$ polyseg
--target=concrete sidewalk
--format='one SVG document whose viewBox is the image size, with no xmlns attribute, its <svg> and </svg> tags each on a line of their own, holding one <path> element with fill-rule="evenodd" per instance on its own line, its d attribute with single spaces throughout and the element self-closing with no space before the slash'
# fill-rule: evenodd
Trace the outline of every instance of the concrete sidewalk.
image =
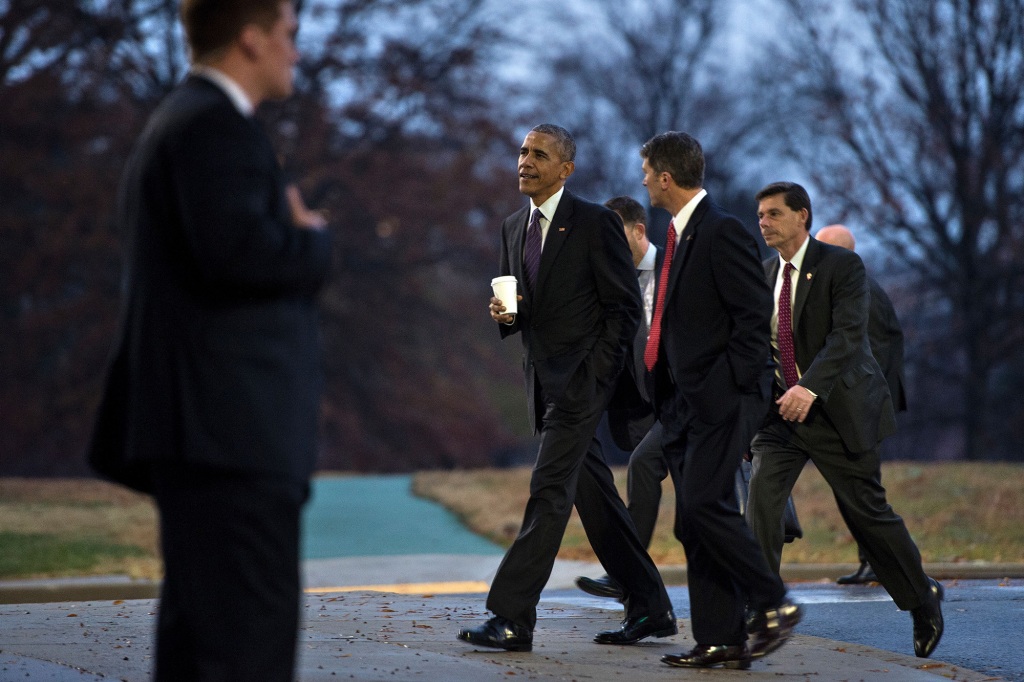
<svg viewBox="0 0 1024 682">
<path fill-rule="evenodd" d="M 536 680 L 701 679 L 708 671 L 673 669 L 659 662 L 660 655 L 686 650 L 693 644 L 684 621 L 679 636 L 629 647 L 595 645 L 590 639 L 596 632 L 615 627 L 621 612 L 576 607 L 544 599 L 541 603 L 533 653 L 511 653 L 476 649 L 455 639 L 460 626 L 486 617 L 481 596 L 400 595 L 366 592 L 307 595 L 299 644 L 299 681 L 308 682 L 337 679 L 419 681 L 532 679 Z M 155 601 L 131 600 L 120 602 L 57 603 L 0 607 L 0 680 L 61 680 L 92 681 L 115 679 L 138 682 L 150 679 Z M 779 680 L 780 676 L 804 680 L 937 681 L 943 679 L 977 681 L 993 678 L 942 663 L 798 634 L 786 647 L 757 663 L 748 672 L 716 670 L 724 679 Z"/>
<path fill-rule="evenodd" d="M 623 613 L 615 602 L 565 597 L 575 575 L 600 575 L 599 565 L 559 561 L 540 605 L 533 653 L 512 653 L 477 649 L 455 639 L 460 627 L 486 619 L 483 594 L 500 558 L 480 556 L 417 555 L 413 556 L 314 560 L 305 564 L 307 585 L 299 647 L 299 680 L 306 682 L 344 678 L 359 680 L 505 680 L 523 677 L 536 680 L 702 679 L 709 671 L 674 669 L 658 662 L 661 655 L 691 648 L 688 618 L 680 613 L 680 635 L 630 647 L 596 645 L 590 640 L 596 632 L 616 627 Z M 88 681 L 116 679 L 141 682 L 149 679 L 156 600 L 149 598 L 120 599 L 111 594 L 98 599 L 0 605 L 0 680 Z M 725 679 L 778 680 L 780 676 L 811 680 L 919 681 L 947 679 L 973 681 L 996 679 L 933 659 L 925 659 L 799 634 L 787 646 L 745 671 L 714 671 Z M 977 567 L 1006 576 L 1020 575 L 1021 567 Z M 827 567 L 832 579 L 847 567 Z M 666 569 L 667 582 L 672 582 L 679 569 Z M 367 591 L 372 586 L 390 591 Z M 0 585 L 0 594 L 12 585 Z"/>
</svg>

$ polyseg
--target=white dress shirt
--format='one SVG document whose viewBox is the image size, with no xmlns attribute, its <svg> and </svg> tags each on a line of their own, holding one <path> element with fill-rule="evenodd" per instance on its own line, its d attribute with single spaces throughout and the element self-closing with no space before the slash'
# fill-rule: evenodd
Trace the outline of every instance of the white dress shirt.
<svg viewBox="0 0 1024 682">
<path fill-rule="evenodd" d="M 707 194 L 706 189 L 701 189 L 690 201 L 685 204 L 677 214 L 673 218 L 674 225 L 676 233 L 676 246 L 678 246 L 682 233 L 686 227 L 697 205 Z"/>
<path fill-rule="evenodd" d="M 221 71 L 206 65 L 197 64 L 192 66 L 191 73 L 204 78 L 218 86 L 228 97 L 243 116 L 249 117 L 255 113 L 255 106 L 238 83 Z"/>
<path fill-rule="evenodd" d="M 653 244 L 649 244 L 647 251 L 636 268 L 638 272 L 638 278 L 641 289 L 646 325 L 649 330 L 651 324 L 653 313 L 655 281 L 655 269 L 658 247 Z"/>
<path fill-rule="evenodd" d="M 532 198 L 530 202 L 530 216 L 528 220 L 532 219 L 533 211 L 540 207 L 541 215 L 540 221 L 541 231 L 541 246 L 542 250 L 551 222 L 551 220 L 555 214 L 561 198 L 564 192 L 564 186 L 540 205 L 539 207 L 534 204 Z"/>
</svg>

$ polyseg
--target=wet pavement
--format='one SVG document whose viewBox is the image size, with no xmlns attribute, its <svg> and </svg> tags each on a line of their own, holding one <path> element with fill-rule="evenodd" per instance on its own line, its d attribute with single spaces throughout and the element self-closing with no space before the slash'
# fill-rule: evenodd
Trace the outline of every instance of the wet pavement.
<svg viewBox="0 0 1024 682">
<path fill-rule="evenodd" d="M 572 579 L 579 574 L 597 575 L 598 565 L 559 561 L 541 603 L 533 653 L 511 653 L 477 649 L 455 639 L 459 628 L 485 619 L 484 592 L 498 560 L 492 557 L 419 555 L 398 557 L 318 560 L 306 564 L 307 583 L 299 645 L 299 680 L 610 680 L 706 679 L 709 671 L 676 669 L 660 664 L 659 657 L 691 648 L 687 587 L 674 583 L 668 590 L 680 621 L 680 635 L 628 647 L 596 645 L 590 641 L 595 632 L 616 627 L 623 613 L 618 603 L 591 597 L 572 588 Z M 1024 681 L 1020 628 L 1024 611 L 1024 579 L 946 580 L 946 633 L 932 659 L 914 658 L 909 614 L 898 611 L 880 586 L 839 587 L 822 575 L 817 582 L 791 582 L 794 598 L 805 606 L 806 616 L 791 643 L 746 671 L 713 671 L 724 679 L 824 681 L 828 680 L 903 681 L 952 679 L 974 682 L 997 679 Z M 0 605 L 0 680 L 115 680 L 147 681 L 152 660 L 152 635 L 158 603 L 153 599 L 102 600 Z M 679 577 L 679 568 L 667 573 Z"/>
<path fill-rule="evenodd" d="M 573 587 L 576 575 L 601 575 L 600 565 L 559 561 L 543 595 L 532 654 L 480 650 L 455 639 L 460 627 L 486 620 L 485 594 L 503 551 L 465 529 L 451 513 L 409 494 L 409 477 L 318 477 L 305 519 L 303 625 L 300 633 L 298 681 L 309 682 L 341 679 L 459 681 L 490 680 L 699 680 L 710 674 L 721 679 L 890 682 L 1006 680 L 1024 682 L 1024 565 L 928 564 L 926 570 L 946 585 L 945 635 L 931 660 L 913 657 L 911 615 L 898 611 L 881 586 L 836 587 L 834 577 L 852 571 L 854 565 L 783 565 L 783 574 L 806 615 L 791 643 L 746 671 L 683 670 L 659 663 L 660 656 L 691 648 L 685 567 L 661 566 L 680 625 L 680 635 L 632 646 L 600 646 L 590 640 L 596 632 L 616 628 L 623 612 L 616 602 L 589 597 Z M 0 582 L 0 682 L 148 681 L 159 584 L 118 577 Z"/>
</svg>

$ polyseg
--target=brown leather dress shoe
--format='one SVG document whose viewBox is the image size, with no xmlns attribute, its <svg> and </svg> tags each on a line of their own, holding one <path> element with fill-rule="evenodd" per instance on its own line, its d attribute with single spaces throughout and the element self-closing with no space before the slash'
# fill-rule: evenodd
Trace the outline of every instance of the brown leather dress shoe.
<svg viewBox="0 0 1024 682">
<path fill-rule="evenodd" d="M 462 628 L 457 638 L 477 646 L 502 649 L 509 651 L 531 652 L 532 648 L 532 631 L 525 627 L 499 616 L 495 616 L 482 625 L 475 628 Z"/>
<path fill-rule="evenodd" d="M 929 578 L 931 585 L 929 598 L 925 603 L 911 611 L 914 624 L 913 632 L 915 653 L 919 657 L 928 658 L 934 650 L 942 637 L 944 629 L 944 623 L 941 608 L 941 602 L 944 597 L 944 587 L 934 579 Z"/>
<path fill-rule="evenodd" d="M 661 658 L 662 662 L 674 667 L 693 668 L 709 668 L 720 666 L 729 669 L 736 669 L 745 670 L 750 668 L 751 662 L 750 654 L 745 644 L 739 645 L 697 646 L 687 653 L 666 655 Z"/>
<path fill-rule="evenodd" d="M 748 622 L 748 630 L 750 657 L 756 659 L 765 656 L 775 651 L 786 643 L 791 636 L 794 629 L 802 618 L 803 612 L 798 604 L 787 598 L 776 607 L 760 612 L 755 612 Z"/>
<path fill-rule="evenodd" d="M 628 618 L 623 622 L 622 627 L 618 630 L 600 632 L 594 638 L 595 643 L 626 645 L 633 644 L 647 637 L 668 637 L 678 633 L 678 628 L 674 612 L 670 610 L 660 615 Z"/>
</svg>

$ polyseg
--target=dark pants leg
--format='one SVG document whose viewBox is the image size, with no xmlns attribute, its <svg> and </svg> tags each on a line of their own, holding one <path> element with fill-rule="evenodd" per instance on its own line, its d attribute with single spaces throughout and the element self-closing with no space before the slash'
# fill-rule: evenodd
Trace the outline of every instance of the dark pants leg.
<svg viewBox="0 0 1024 682">
<path fill-rule="evenodd" d="M 751 445 L 752 463 L 746 518 L 771 568 L 776 574 L 780 571 L 785 535 L 783 515 L 793 487 L 808 460 L 805 452 L 771 430 L 763 430 L 755 436 Z"/>
<path fill-rule="evenodd" d="M 573 410 L 549 402 L 544 419 L 538 456 L 531 479 L 530 495 L 520 533 L 506 553 L 492 582 L 486 607 L 496 614 L 533 629 L 536 622 L 536 604 L 549 578 L 574 502 L 598 556 L 614 579 L 624 586 L 628 615 L 644 615 L 671 608 L 659 574 L 635 534 L 635 529 L 612 481 L 612 476 L 593 436 L 608 398 L 591 395 L 589 399 L 577 401 Z M 655 603 L 659 604 L 656 610 L 646 611 Z"/>
<path fill-rule="evenodd" d="M 628 510 L 636 528 L 638 537 L 645 548 L 649 547 L 657 521 L 662 493 L 662 483 L 668 475 L 668 467 L 662 447 L 662 439 L 663 429 L 660 422 L 655 421 L 652 427 L 630 455 L 627 471 L 627 484 Z"/>
<path fill-rule="evenodd" d="M 676 535 L 683 544 L 686 554 L 693 635 L 698 645 L 735 645 L 746 641 L 744 618 L 746 605 L 762 610 L 777 605 L 785 598 L 786 589 L 779 577 L 771 571 L 745 520 L 739 511 L 735 488 L 736 473 L 757 423 L 764 401 L 754 396 L 743 396 L 740 409 L 717 424 L 703 423 L 673 403 L 672 409 L 663 413 L 664 446 L 677 497 Z"/>
<path fill-rule="evenodd" d="M 846 450 L 839 435 L 821 412 L 820 419 L 796 427 L 784 424 L 777 418 L 758 434 L 752 448 L 756 465 L 751 482 L 750 523 L 769 558 L 779 557 L 773 565 L 778 570 L 781 554 L 781 515 L 785 502 L 806 461 L 810 459 L 831 487 L 841 514 L 858 544 L 862 547 L 878 578 L 899 608 L 906 610 L 917 607 L 929 598 L 930 584 L 923 570 L 919 552 L 903 522 L 887 502 L 880 476 L 880 458 L 877 448 L 861 453 L 851 453 Z"/>
<path fill-rule="evenodd" d="M 879 453 L 877 448 L 851 456 L 839 456 L 835 453 L 812 454 L 811 458 L 832 489 L 842 516 L 854 537 L 865 553 L 880 582 L 901 610 L 910 610 L 929 600 L 930 583 L 923 569 L 921 556 L 902 519 L 887 502 L 884 488 L 881 483 Z"/>
<path fill-rule="evenodd" d="M 602 457 L 599 444 L 595 439 L 585 459 L 579 480 L 575 504 L 591 545 L 610 578 L 623 589 L 626 618 L 667 612 L 672 607 L 656 566 L 647 553 L 645 543 L 640 540 L 632 520 L 618 493 L 612 474 Z"/>
<path fill-rule="evenodd" d="M 192 681 L 213 682 L 260 680 L 287 682 L 294 678 L 300 591 L 299 562 L 299 536 L 300 510 L 308 494 L 308 484 L 184 465 L 165 465 L 157 472 L 156 499 L 160 514 L 161 544 L 166 572 L 159 606 L 154 680 L 158 682 Z"/>
</svg>

